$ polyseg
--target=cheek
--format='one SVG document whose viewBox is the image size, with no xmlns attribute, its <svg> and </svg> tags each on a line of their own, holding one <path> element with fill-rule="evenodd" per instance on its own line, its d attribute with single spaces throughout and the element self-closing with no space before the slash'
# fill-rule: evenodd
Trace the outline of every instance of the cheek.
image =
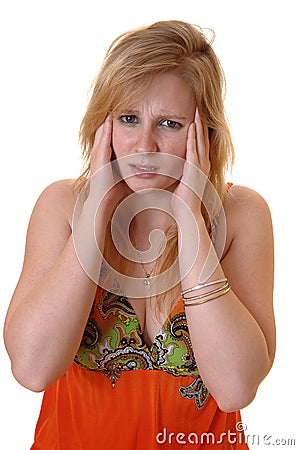
<svg viewBox="0 0 299 450">
<path fill-rule="evenodd" d="M 120 134 L 117 129 L 113 128 L 112 135 L 112 144 L 114 152 L 116 156 L 121 156 L 123 153 L 123 144 L 122 146 L 123 141 Z"/>
<path fill-rule="evenodd" d="M 118 157 L 124 156 L 130 154 L 130 149 L 133 148 L 134 140 L 132 135 L 133 134 L 128 132 L 117 124 L 116 123 L 113 127 L 112 134 L 112 144 L 114 151 L 115 155 Z"/>
<path fill-rule="evenodd" d="M 171 140 L 167 145 L 167 153 L 180 157 L 185 159 L 186 155 L 186 142 L 187 136 L 183 135 L 179 136 L 178 135 L 175 139 L 171 139 Z"/>
</svg>

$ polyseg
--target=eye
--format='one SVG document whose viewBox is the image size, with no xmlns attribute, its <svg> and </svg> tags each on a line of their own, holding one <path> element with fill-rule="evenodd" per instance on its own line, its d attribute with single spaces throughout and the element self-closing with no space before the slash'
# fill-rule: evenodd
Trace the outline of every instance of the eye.
<svg viewBox="0 0 299 450">
<path fill-rule="evenodd" d="M 160 124 L 162 127 L 175 129 L 176 128 L 181 128 L 182 126 L 183 125 L 178 122 L 173 120 L 167 119 L 160 121 Z"/>
<path fill-rule="evenodd" d="M 129 124 L 133 124 L 138 123 L 138 118 L 134 115 L 122 115 L 119 119 L 122 123 Z"/>
</svg>

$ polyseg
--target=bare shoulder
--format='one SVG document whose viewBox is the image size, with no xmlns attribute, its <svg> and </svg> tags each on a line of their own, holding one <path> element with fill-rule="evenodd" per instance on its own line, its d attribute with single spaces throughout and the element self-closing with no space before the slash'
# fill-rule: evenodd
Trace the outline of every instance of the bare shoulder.
<svg viewBox="0 0 299 450">
<path fill-rule="evenodd" d="M 59 200 L 59 204 L 66 206 L 68 203 L 74 203 L 76 199 L 76 193 L 75 186 L 76 180 L 72 179 L 62 179 L 64 180 L 59 180 L 52 183 L 43 190 L 39 198 L 39 201 L 50 201 L 50 202 Z"/>
<path fill-rule="evenodd" d="M 48 213 L 52 215 L 54 214 L 66 219 L 71 224 L 72 215 L 74 207 L 78 194 L 75 188 L 75 180 L 71 179 L 66 179 L 57 181 L 51 184 L 45 188 L 39 197 L 34 208 L 34 213 L 38 213 L 38 210 L 43 210 L 43 213 Z"/>
<path fill-rule="evenodd" d="M 225 224 L 224 219 L 220 219 L 218 226 L 219 232 L 217 231 L 215 244 L 218 255 L 222 259 L 229 253 L 231 254 L 233 249 L 238 251 L 239 255 L 247 254 L 256 246 L 260 247 L 266 243 L 270 246 L 273 246 L 273 234 L 271 214 L 269 207 L 265 199 L 259 193 L 252 189 L 241 185 L 233 185 L 227 190 L 223 204 L 224 210 Z M 225 244 L 222 248 L 223 237 L 225 232 Z"/>
<path fill-rule="evenodd" d="M 248 187 L 239 185 L 232 185 L 228 191 L 225 197 L 224 205 L 225 209 L 232 213 L 238 214 L 241 210 L 243 213 L 247 210 L 248 212 L 253 209 L 255 210 L 270 211 L 267 203 L 263 196 L 256 191 Z"/>
<path fill-rule="evenodd" d="M 32 212 L 27 231 L 24 265 L 25 269 L 27 266 L 33 272 L 32 261 L 37 262 L 38 267 L 47 266 L 55 260 L 61 252 L 65 245 L 71 233 L 73 212 L 77 194 L 74 188 L 74 180 L 69 179 L 54 182 L 44 189 L 37 200 Z M 47 254 L 47 258 L 43 257 Z"/>
<path fill-rule="evenodd" d="M 233 185 L 228 191 L 225 197 L 224 204 L 224 208 L 229 230 L 232 238 L 236 236 L 240 231 L 245 232 L 250 228 L 261 228 L 269 231 L 269 229 L 272 225 L 271 215 L 269 207 L 263 196 L 251 188 L 239 185 Z"/>
</svg>

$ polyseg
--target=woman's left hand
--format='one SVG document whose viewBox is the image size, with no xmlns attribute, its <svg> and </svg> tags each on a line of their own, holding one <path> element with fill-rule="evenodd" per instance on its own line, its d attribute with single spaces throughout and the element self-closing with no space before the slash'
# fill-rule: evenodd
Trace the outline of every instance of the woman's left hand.
<svg viewBox="0 0 299 450">
<path fill-rule="evenodd" d="M 174 192 L 175 195 L 172 201 L 172 207 L 175 215 L 179 217 L 184 216 L 185 207 L 183 203 L 187 204 L 193 214 L 201 213 L 201 205 L 204 192 L 211 166 L 209 156 L 209 146 L 208 127 L 204 120 L 200 118 L 198 110 L 196 107 L 195 120 L 189 126 L 186 145 L 186 159 L 181 180 Z"/>
</svg>

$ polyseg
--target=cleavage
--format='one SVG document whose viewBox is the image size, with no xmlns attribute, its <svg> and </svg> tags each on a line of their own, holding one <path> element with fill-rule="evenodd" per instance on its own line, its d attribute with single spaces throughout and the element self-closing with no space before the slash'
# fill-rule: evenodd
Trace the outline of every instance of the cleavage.
<svg viewBox="0 0 299 450">
<path fill-rule="evenodd" d="M 128 298 L 129 303 L 134 311 L 138 321 L 141 332 L 143 336 L 143 340 L 149 349 L 151 348 L 156 337 L 163 326 L 165 322 L 166 318 L 160 316 L 160 318 L 156 317 L 155 311 L 151 304 L 149 298 L 142 298 L 134 299 Z"/>
</svg>

